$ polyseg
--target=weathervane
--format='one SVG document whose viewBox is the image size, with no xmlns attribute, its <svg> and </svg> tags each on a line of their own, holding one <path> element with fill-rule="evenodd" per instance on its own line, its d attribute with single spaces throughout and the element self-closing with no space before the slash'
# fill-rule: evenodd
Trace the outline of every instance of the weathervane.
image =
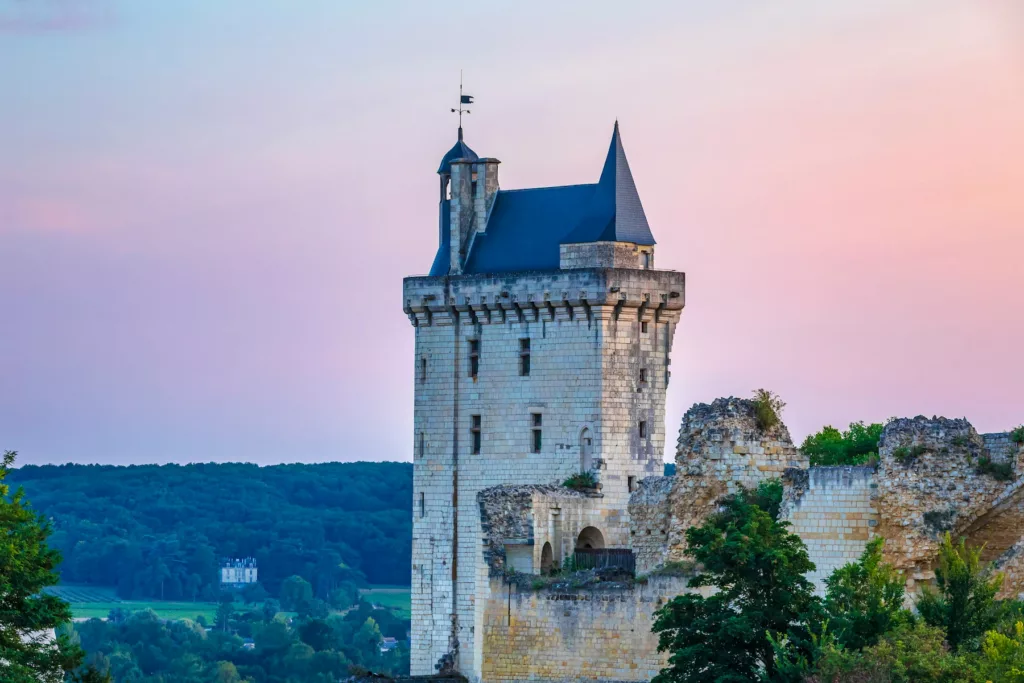
<svg viewBox="0 0 1024 683">
<path fill-rule="evenodd" d="M 462 105 L 471 104 L 473 103 L 473 96 L 469 95 L 463 94 L 463 85 L 462 70 L 460 70 L 460 102 L 458 108 L 451 108 L 451 113 L 459 113 L 459 128 L 458 132 L 459 136 L 459 140 L 461 140 L 463 135 L 462 126 L 462 115 L 471 113 L 470 109 L 463 109 Z"/>
</svg>

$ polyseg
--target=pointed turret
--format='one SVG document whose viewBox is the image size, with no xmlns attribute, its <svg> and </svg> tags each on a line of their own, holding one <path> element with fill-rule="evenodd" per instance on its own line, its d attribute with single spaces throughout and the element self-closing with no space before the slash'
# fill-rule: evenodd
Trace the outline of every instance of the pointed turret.
<svg viewBox="0 0 1024 683">
<path fill-rule="evenodd" d="M 562 243 L 605 242 L 628 242 L 640 245 L 654 245 L 655 241 L 652 234 L 630 170 L 621 139 L 618 122 L 616 120 L 607 156 L 587 215 Z"/>
</svg>

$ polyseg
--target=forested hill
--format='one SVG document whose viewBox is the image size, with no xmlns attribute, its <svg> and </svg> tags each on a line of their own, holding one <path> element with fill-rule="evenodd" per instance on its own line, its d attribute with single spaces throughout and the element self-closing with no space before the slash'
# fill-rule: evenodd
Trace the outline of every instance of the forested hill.
<svg viewBox="0 0 1024 683">
<path fill-rule="evenodd" d="M 410 578 L 412 466 L 406 463 L 330 463 L 260 467 L 249 464 L 217 464 L 114 466 L 89 465 L 27 466 L 14 470 L 7 480 L 14 486 L 22 486 L 33 508 L 53 521 L 55 532 L 49 542 L 63 552 L 62 582 L 115 586 L 122 598 L 217 599 L 219 558 L 254 556 L 258 562 L 260 583 L 275 596 L 282 580 L 296 574 L 308 579 L 321 597 L 337 584 L 354 578 L 346 567 L 359 571 L 371 583 L 408 585 Z"/>
</svg>

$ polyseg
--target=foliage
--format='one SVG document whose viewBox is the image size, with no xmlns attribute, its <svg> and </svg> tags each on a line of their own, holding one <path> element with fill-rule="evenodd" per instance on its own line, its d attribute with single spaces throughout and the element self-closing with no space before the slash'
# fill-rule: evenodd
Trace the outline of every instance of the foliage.
<svg viewBox="0 0 1024 683">
<path fill-rule="evenodd" d="M 762 431 L 767 431 L 778 425 L 781 421 L 781 414 L 786 404 L 781 399 L 777 394 L 765 389 L 758 389 L 754 391 L 755 415 L 758 428 Z"/>
<path fill-rule="evenodd" d="M 827 426 L 817 433 L 807 436 L 801 446 L 801 451 L 810 458 L 810 466 L 836 466 L 843 465 L 850 466 L 868 463 L 877 458 L 878 445 L 884 428 L 884 424 L 874 423 L 867 425 L 863 422 L 850 423 L 848 430 L 842 432 L 831 426 Z"/>
<path fill-rule="evenodd" d="M 921 444 L 910 447 L 901 446 L 893 449 L 892 454 L 895 459 L 902 464 L 908 464 L 918 457 L 928 452 L 928 448 Z"/>
<path fill-rule="evenodd" d="M 126 467 L 92 465 L 26 466 L 11 472 L 11 482 L 19 482 L 32 498 L 36 509 L 53 522 L 52 546 L 64 554 L 59 569 L 63 583 L 114 586 L 122 599 L 200 600 L 213 603 L 218 599 L 220 557 L 256 557 L 261 585 L 274 596 L 287 576 L 299 575 L 312 584 L 315 597 L 325 599 L 344 583 L 408 584 L 410 580 L 412 467 L 403 463 L 330 463 L 313 465 L 296 464 L 264 467 L 248 464 L 143 465 Z"/>
<path fill-rule="evenodd" d="M 980 563 L 980 549 L 967 547 L 963 538 L 955 545 L 947 531 L 940 546 L 939 565 L 936 571 L 937 592 L 929 587 L 924 589 L 917 603 L 919 613 L 928 625 L 940 628 L 944 631 L 949 645 L 955 653 L 963 649 L 974 651 L 979 650 L 983 634 L 998 623 L 1005 608 L 994 599 L 1002 584 L 1002 574 L 994 574 Z"/>
<path fill-rule="evenodd" d="M 1009 462 L 996 462 L 987 457 L 982 456 L 977 462 L 975 471 L 979 474 L 987 474 L 999 481 L 1011 481 L 1014 477 L 1013 465 Z"/>
<path fill-rule="evenodd" d="M 1016 621 L 1009 636 L 995 631 L 990 631 L 986 633 L 982 646 L 983 659 L 982 664 L 985 675 L 988 680 L 1010 683 L 1024 683 L 1024 622 Z"/>
<path fill-rule="evenodd" d="M 564 487 L 579 491 L 596 489 L 598 483 L 594 474 L 589 471 L 574 474 L 563 482 Z"/>
<path fill-rule="evenodd" d="M 228 631 L 207 631 L 190 620 L 165 621 L 149 610 L 136 612 L 119 621 L 90 620 L 76 624 L 75 631 L 82 644 L 121 683 L 240 683 L 245 680 L 272 683 L 333 683 L 347 678 L 353 666 L 391 675 L 408 674 L 408 647 L 404 639 L 410 622 L 362 602 L 346 614 L 335 614 L 322 618 L 298 618 L 268 617 L 261 611 L 236 610 L 231 616 Z M 399 647 L 383 654 L 380 648 L 384 636 L 397 638 Z M 245 647 L 246 639 L 253 640 L 250 648 Z"/>
<path fill-rule="evenodd" d="M 814 675 L 807 678 L 808 683 L 922 683 L 928 681 L 948 683 L 983 683 L 976 659 L 965 655 L 953 653 L 946 647 L 941 630 L 918 623 L 908 622 L 881 637 L 878 643 L 863 650 L 845 649 L 833 642 L 822 647 Z"/>
<path fill-rule="evenodd" d="M 43 589 L 56 583 L 59 578 L 55 570 L 60 561 L 60 553 L 46 544 L 52 532 L 48 522 L 32 510 L 21 488 L 11 493 L 8 481 L 17 453 L 6 450 L 0 465 L 0 585 L 0 679 L 8 683 L 59 682 L 83 664 L 84 652 L 63 633 L 57 633 L 58 628 L 72 620 L 69 605 L 56 596 L 46 593 Z M 75 674 L 76 679 L 98 683 L 106 678 L 90 668 Z M 52 629 L 56 637 L 47 636 Z"/>
<path fill-rule="evenodd" d="M 859 560 L 836 569 L 826 580 L 826 594 L 824 606 L 829 626 L 838 645 L 848 649 L 859 650 L 876 644 L 879 638 L 897 625 L 906 621 L 908 617 L 903 607 L 905 580 L 891 565 L 882 561 L 883 556 L 884 538 L 878 537 L 868 543 Z"/>
<path fill-rule="evenodd" d="M 771 637 L 787 641 L 787 650 L 795 656 L 806 655 L 812 638 L 806 619 L 818 612 L 818 602 L 804 574 L 814 568 L 800 539 L 761 508 L 750 503 L 750 494 L 744 492 L 725 501 L 722 512 L 709 519 L 704 525 L 686 530 L 687 551 L 704 569 L 689 581 L 690 587 L 714 587 L 718 591 L 706 598 L 698 594 L 686 594 L 672 599 L 656 613 L 653 630 L 659 634 L 659 651 L 670 653 L 668 665 L 654 678 L 653 683 L 737 682 L 765 680 L 785 680 L 776 663 Z"/>
<path fill-rule="evenodd" d="M 1024 424 L 1016 428 L 1010 432 L 1010 440 L 1019 445 L 1024 445 Z"/>
</svg>

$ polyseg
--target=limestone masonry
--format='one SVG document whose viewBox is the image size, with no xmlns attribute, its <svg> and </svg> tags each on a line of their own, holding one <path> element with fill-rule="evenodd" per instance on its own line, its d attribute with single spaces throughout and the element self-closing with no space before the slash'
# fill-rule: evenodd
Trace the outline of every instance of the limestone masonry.
<svg viewBox="0 0 1024 683">
<path fill-rule="evenodd" d="M 913 418 L 891 421 L 883 433 L 877 466 L 810 468 L 782 423 L 765 432 L 757 428 L 752 400 L 729 398 L 693 406 L 684 416 L 677 439 L 675 477 L 663 477 L 665 402 L 673 337 L 685 300 L 685 275 L 654 268 L 654 243 L 616 125 L 600 180 L 595 184 L 514 190 L 499 189 L 497 158 L 480 158 L 464 141 L 462 133 L 439 167 L 439 246 L 428 276 L 405 278 L 403 307 L 415 330 L 414 481 L 412 576 L 412 675 L 458 672 L 472 681 L 648 681 L 665 663 L 650 629 L 654 612 L 667 600 L 688 590 L 684 532 L 716 510 L 722 496 L 776 477 L 784 482 L 783 516 L 808 546 L 819 586 L 833 569 L 857 558 L 870 538 L 883 534 L 889 559 L 905 572 L 910 588 L 933 578 L 939 538 L 946 530 L 985 545 L 985 556 L 1007 573 L 1004 594 L 1024 592 L 1024 449 L 1007 434 L 979 435 L 966 420 Z M 561 484 L 581 472 L 593 477 L 574 490 Z"/>
</svg>

